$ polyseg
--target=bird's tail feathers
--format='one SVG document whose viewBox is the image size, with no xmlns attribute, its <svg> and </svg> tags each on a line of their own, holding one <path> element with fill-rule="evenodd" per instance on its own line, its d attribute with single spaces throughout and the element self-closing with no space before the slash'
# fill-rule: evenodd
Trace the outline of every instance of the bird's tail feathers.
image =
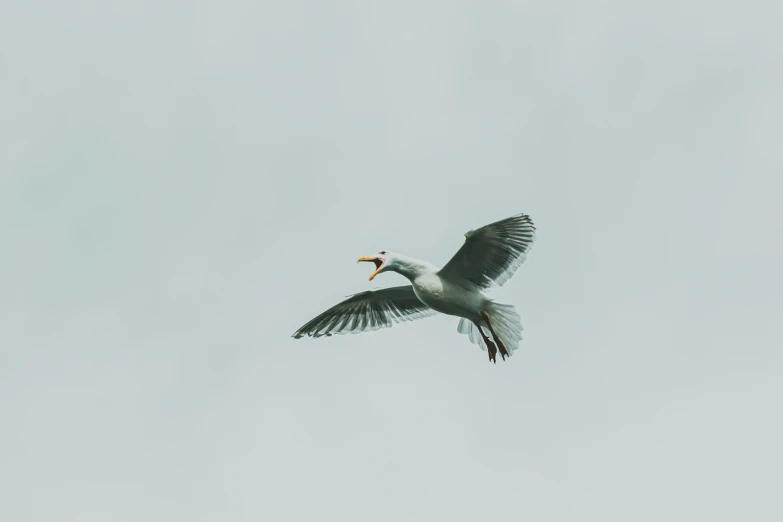
<svg viewBox="0 0 783 522">
<path fill-rule="evenodd" d="M 458 333 L 468 335 L 470 342 L 479 346 L 484 351 L 486 351 L 487 347 L 480 332 L 479 334 L 478 327 L 473 322 L 465 318 L 461 318 L 458 325 Z"/>
<path fill-rule="evenodd" d="M 522 338 L 522 330 L 521 319 L 513 305 L 501 304 L 494 302 L 489 302 L 485 311 L 494 330 L 511 355 L 519 348 L 519 343 Z M 484 351 L 488 350 L 483 337 L 474 323 L 467 319 L 461 318 L 458 325 L 458 333 L 467 335 L 472 343 L 477 345 Z M 485 335 L 492 339 L 491 333 L 487 327 L 482 324 L 482 329 Z"/>
</svg>

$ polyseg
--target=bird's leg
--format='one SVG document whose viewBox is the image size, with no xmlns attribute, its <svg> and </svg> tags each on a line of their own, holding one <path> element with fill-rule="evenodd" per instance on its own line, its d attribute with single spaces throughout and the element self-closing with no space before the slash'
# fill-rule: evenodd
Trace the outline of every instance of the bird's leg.
<svg viewBox="0 0 783 522">
<path fill-rule="evenodd" d="M 482 329 L 478 323 L 474 323 L 478 329 L 487 347 L 488 354 L 490 362 L 496 363 L 496 359 L 497 349 L 494 343 L 487 337 Z"/>
<path fill-rule="evenodd" d="M 497 344 L 497 346 L 501 354 L 503 360 L 505 361 L 506 356 L 510 356 L 508 351 L 500 339 L 500 337 L 496 334 L 489 321 L 489 318 L 487 314 L 483 314 L 484 319 L 486 322 L 493 337 Z"/>
</svg>

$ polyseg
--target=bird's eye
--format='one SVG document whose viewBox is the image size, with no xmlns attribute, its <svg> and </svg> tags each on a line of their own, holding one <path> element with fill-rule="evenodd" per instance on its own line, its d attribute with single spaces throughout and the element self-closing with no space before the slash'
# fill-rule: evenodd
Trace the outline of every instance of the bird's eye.
<svg viewBox="0 0 783 522">
<path fill-rule="evenodd" d="M 381 255 L 385 255 L 386 253 L 386 251 L 384 250 L 380 252 Z"/>
</svg>

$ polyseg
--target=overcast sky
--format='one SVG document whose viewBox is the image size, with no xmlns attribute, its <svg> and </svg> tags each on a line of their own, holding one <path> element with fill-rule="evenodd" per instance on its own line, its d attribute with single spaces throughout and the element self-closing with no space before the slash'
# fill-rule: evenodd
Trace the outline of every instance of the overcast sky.
<svg viewBox="0 0 783 522">
<path fill-rule="evenodd" d="M 0 520 L 11 521 L 510 521 L 781 520 L 783 325 L 783 147 L 783 8 L 779 2 L 665 1 L 446 2 L 70 1 L 4 2 L 0 15 Z M 355 264 L 357 257 L 387 248 L 442 265 L 460 247 L 465 231 L 520 212 L 531 215 L 539 231 L 532 253 L 496 298 L 517 306 L 525 329 L 521 348 L 509 362 L 495 364 L 456 330 L 458 319 L 441 316 L 360 335 L 294 340 L 289 336 L 303 323 L 353 292 L 405 282 L 397 273 L 367 281 L 372 267 Z"/>
</svg>

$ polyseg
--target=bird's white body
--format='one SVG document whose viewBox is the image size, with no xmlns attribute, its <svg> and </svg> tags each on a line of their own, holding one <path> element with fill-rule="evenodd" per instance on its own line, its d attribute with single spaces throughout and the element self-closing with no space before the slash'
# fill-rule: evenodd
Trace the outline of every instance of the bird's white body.
<svg viewBox="0 0 783 522">
<path fill-rule="evenodd" d="M 443 314 L 462 317 L 474 322 L 480 322 L 489 300 L 477 287 L 466 281 L 453 281 L 440 273 L 440 269 L 429 263 L 402 255 L 396 254 L 393 269 L 408 279 L 412 284 L 413 290 L 418 299 L 432 309 Z"/>
<path fill-rule="evenodd" d="M 523 262 L 534 240 L 535 228 L 528 216 L 521 214 L 468 232 L 463 246 L 443 268 L 394 252 L 380 251 L 375 255 L 358 259 L 375 263 L 376 269 L 370 279 L 383 272 L 394 271 L 406 277 L 412 284 L 356 294 L 310 321 L 293 335 L 297 338 L 307 335 L 317 337 L 342 333 L 366 331 L 389 326 L 393 323 L 425 317 L 438 313 L 460 317 L 458 332 L 467 335 L 473 343 L 488 351 L 490 360 L 495 362 L 495 353 L 499 350 L 504 359 L 518 348 L 522 329 L 520 318 L 513 306 L 496 303 L 484 294 L 483 290 L 505 283 Z"/>
<path fill-rule="evenodd" d="M 467 288 L 433 273 L 421 276 L 412 281 L 414 291 L 417 297 L 425 304 L 438 312 L 448 315 L 462 317 L 474 322 L 480 322 L 489 300 L 480 290 Z"/>
</svg>

